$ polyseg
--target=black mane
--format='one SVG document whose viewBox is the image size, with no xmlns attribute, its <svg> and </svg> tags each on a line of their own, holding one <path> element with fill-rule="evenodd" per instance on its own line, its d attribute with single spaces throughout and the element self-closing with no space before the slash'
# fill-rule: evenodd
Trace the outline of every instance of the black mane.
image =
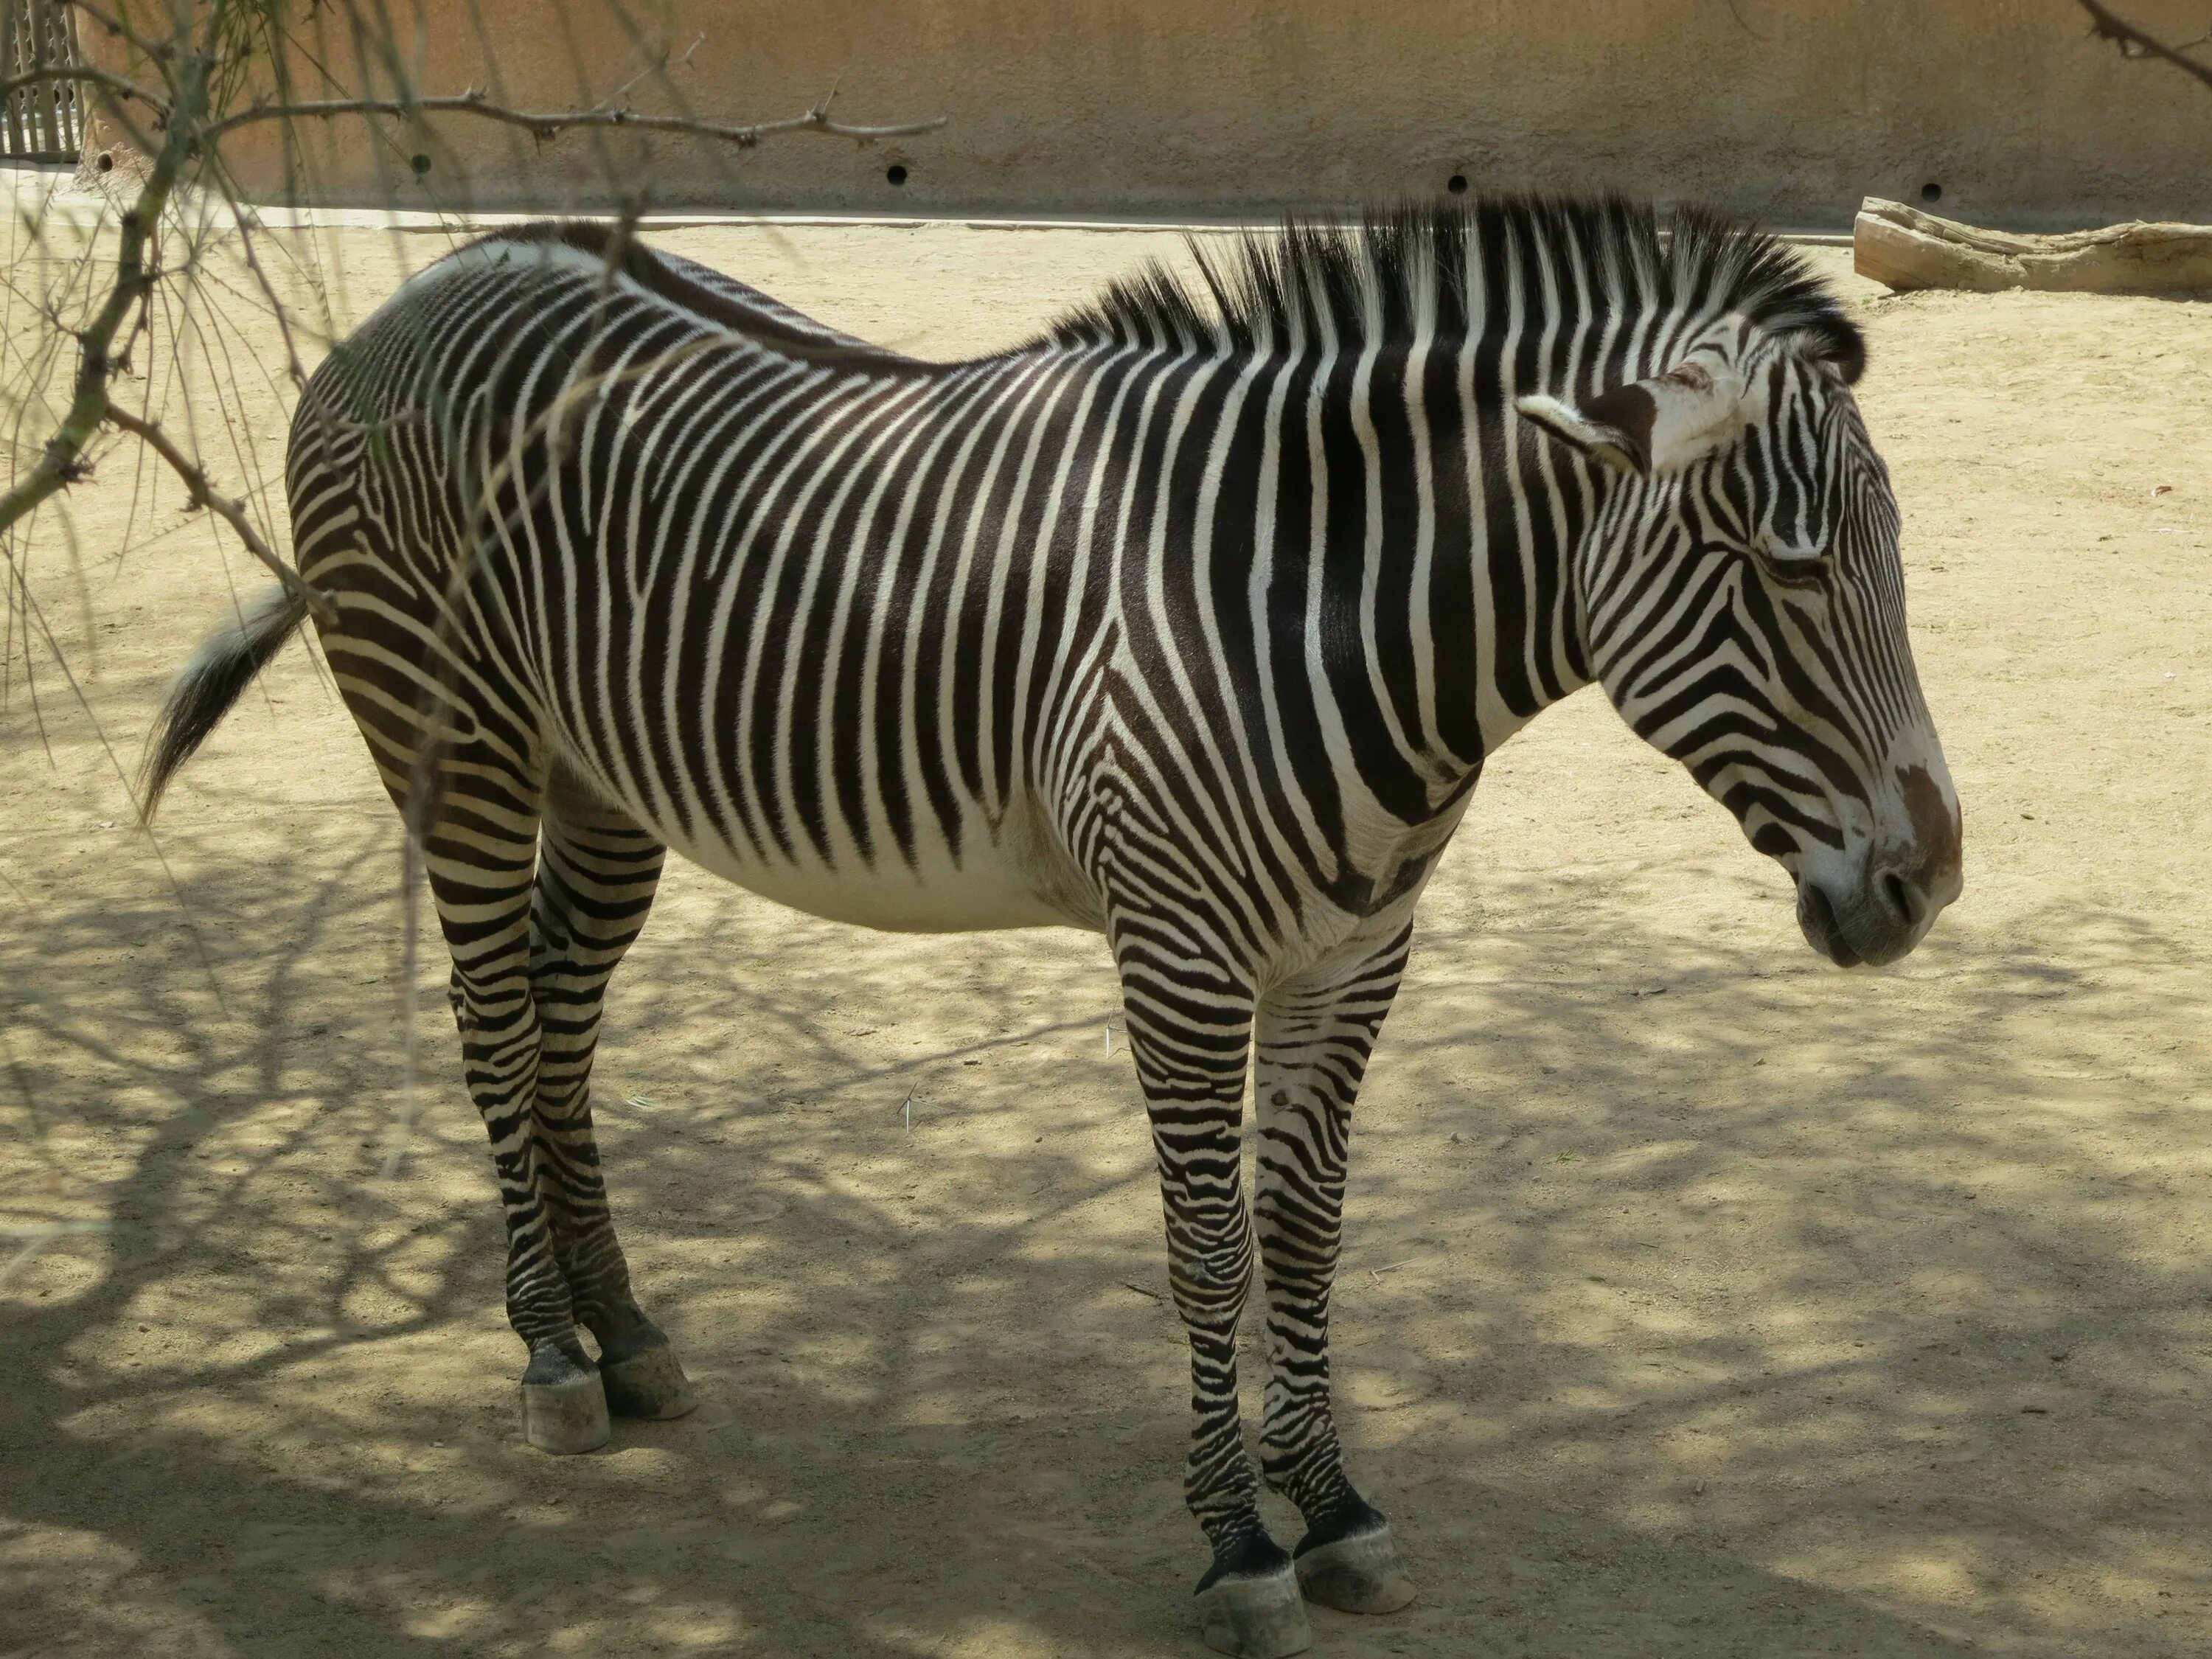
<svg viewBox="0 0 2212 1659">
<path fill-rule="evenodd" d="M 1765 331 L 1799 337 L 1800 349 L 1837 365 L 1846 381 L 1856 380 L 1864 365 L 1864 341 L 1826 285 L 1790 248 L 1769 233 L 1698 206 L 1677 207 L 1663 225 L 1651 207 L 1620 199 L 1497 197 L 1443 205 L 1406 206 L 1343 219 L 1290 216 L 1274 234 L 1247 234 L 1224 250 L 1189 240 L 1199 271 L 1196 284 L 1156 262 L 1059 319 L 1041 341 L 1071 348 L 1115 343 L 1172 349 L 1224 339 L 1235 350 L 1297 332 L 1310 338 L 1325 319 L 1340 341 L 1365 341 L 1378 319 L 1384 338 L 1410 338 L 1427 307 L 1437 332 L 1456 336 L 1481 320 L 1466 315 L 1469 262 L 1476 259 L 1491 293 L 1517 275 L 1527 292 L 1540 292 L 1547 262 L 1562 295 L 1613 295 L 1634 311 L 1680 307 L 1742 312 Z"/>
</svg>

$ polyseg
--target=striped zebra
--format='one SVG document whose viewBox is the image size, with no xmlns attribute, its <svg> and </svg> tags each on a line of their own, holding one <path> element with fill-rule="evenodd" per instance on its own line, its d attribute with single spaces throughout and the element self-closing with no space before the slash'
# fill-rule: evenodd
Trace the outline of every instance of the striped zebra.
<svg viewBox="0 0 2212 1659">
<path fill-rule="evenodd" d="M 293 422 L 288 476 L 298 566 L 338 689 L 417 836 L 447 942 L 468 1088 L 489 1128 L 508 1231 L 507 1314 L 530 1351 L 521 1384 L 526 1437 L 560 1452 L 601 1444 L 612 1413 L 674 1417 L 694 1403 L 681 1364 L 633 1296 L 593 1144 L 588 1085 L 606 983 L 645 921 L 666 850 L 812 915 L 895 930 L 1072 926 L 1103 933 L 1115 954 L 1163 1193 L 1173 1295 L 1190 1342 L 1194 1422 L 1186 1496 L 1214 1554 L 1196 1592 L 1202 1635 L 1224 1653 L 1282 1656 L 1309 1639 L 1303 1601 L 1382 1613 L 1412 1598 L 1383 1516 L 1352 1484 L 1332 1419 L 1328 1323 L 1354 1097 L 1408 957 L 1415 905 L 1490 754 L 1543 708 L 1595 679 L 1638 733 L 1679 762 L 1792 877 L 1807 939 L 1844 966 L 1901 957 L 1960 890 L 1960 813 L 1909 652 L 1894 499 L 1850 390 L 1864 364 L 1861 337 L 1797 258 L 1770 237 L 1700 211 L 1507 198 L 1286 228 L 1198 256 L 1195 282 L 1153 268 L 1017 349 L 957 364 L 918 362 L 824 328 L 737 282 L 592 224 L 539 224 L 490 235 L 412 279 L 319 368 Z M 245 608 L 184 670 L 149 750 L 148 804 L 309 610 L 290 585 Z M 1238 1421 L 1236 1334 L 1258 1256 L 1267 1372 L 1255 1470 Z M 1298 1506 L 1309 1530 L 1287 1553 L 1261 1521 L 1261 1477 Z M 1255 1191 L 1239 1174 L 1248 1071 L 1257 1136 Z"/>
</svg>

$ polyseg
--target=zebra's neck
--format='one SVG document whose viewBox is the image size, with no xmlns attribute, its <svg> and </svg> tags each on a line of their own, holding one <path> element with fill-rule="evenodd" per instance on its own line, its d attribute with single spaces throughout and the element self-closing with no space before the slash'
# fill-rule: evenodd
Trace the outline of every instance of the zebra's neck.
<svg viewBox="0 0 2212 1659">
<path fill-rule="evenodd" d="M 1489 753 L 1548 704 L 1589 683 L 1573 557 L 1595 499 L 1588 471 L 1522 439 L 1514 398 L 1589 372 L 1576 366 L 1624 346 L 1603 308 L 1562 305 L 1557 279 L 1539 282 L 1462 241 L 1460 264 L 1382 258 L 1373 240 L 1298 242 L 1271 264 L 1248 252 L 1237 287 L 1210 269 L 1216 306 L 1203 313 L 1164 279 L 1114 289 L 1094 312 L 1071 320 L 1042 349 L 1102 362 L 1130 409 L 1118 453 L 1139 456 L 1139 493 L 1161 501 L 1152 536 L 1130 542 L 1127 612 L 1140 633 L 1178 604 L 1209 611 L 1224 642 L 1206 654 L 1231 671 L 1220 691 L 1235 696 L 1237 659 L 1249 629 L 1251 678 L 1268 698 L 1269 737 L 1296 765 L 1305 757 L 1310 796 L 1342 801 L 1347 831 L 1362 817 L 1403 826 L 1428 821 L 1456 800 Z"/>
<path fill-rule="evenodd" d="M 1193 247 L 1197 283 L 1153 267 L 1061 321 L 1036 349 L 1154 363 L 1170 389 L 1158 402 L 1207 446 L 1188 507 L 1200 517 L 1190 537 L 1218 616 L 1249 608 L 1270 690 L 1295 712 L 1308 701 L 1297 681 L 1316 674 L 1326 682 L 1304 737 L 1328 753 L 1334 772 L 1391 818 L 1411 822 L 1449 800 L 1490 751 L 1547 705 L 1589 682 L 1579 547 L 1597 510 L 1601 483 L 1589 463 L 1538 441 L 1513 408 L 1522 394 L 1583 395 L 1653 373 L 1723 319 L 1816 325 L 1833 306 L 1796 257 L 1770 236 L 1693 211 L 1676 213 L 1664 234 L 1650 210 L 1623 203 L 1504 198 L 1333 224 L 1288 223 L 1278 236 Z M 1170 434 L 1158 462 L 1170 497 L 1178 453 Z"/>
</svg>

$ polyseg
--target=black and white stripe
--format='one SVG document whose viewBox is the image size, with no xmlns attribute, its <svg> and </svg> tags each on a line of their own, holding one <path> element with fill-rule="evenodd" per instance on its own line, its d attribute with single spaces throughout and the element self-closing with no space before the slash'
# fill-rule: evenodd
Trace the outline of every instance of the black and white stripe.
<svg viewBox="0 0 2212 1659">
<path fill-rule="evenodd" d="M 1234 1339 L 1256 1249 L 1265 1287 L 1268 1382 L 1260 1469 L 1306 1516 L 1297 1567 L 1309 1595 L 1379 1611 L 1407 1595 L 1381 1521 L 1346 1479 L 1329 1412 L 1327 1321 L 1353 1098 L 1407 956 L 1415 901 L 1490 752 L 1548 703 L 1597 678 L 1639 733 L 1680 760 L 1796 878 L 1808 937 L 1842 963 L 1900 956 L 1958 890 L 1958 815 L 1905 635 L 1895 505 L 1850 392 L 1863 358 L 1856 331 L 1786 248 L 1701 214 L 1507 199 L 1251 238 L 1188 283 L 1153 271 L 1015 349 L 960 364 L 922 364 L 822 328 L 742 285 L 593 226 L 540 225 L 486 238 L 411 282 L 317 372 L 294 424 L 289 476 L 300 571 L 337 603 L 321 641 L 394 799 L 416 816 L 448 944 L 469 1086 L 489 1127 L 510 1228 L 509 1315 L 531 1346 L 530 1388 L 659 1413 L 687 1406 L 680 1369 L 630 1295 L 591 1141 L 587 1082 L 605 984 L 644 919 L 665 848 L 804 910 L 883 927 L 946 930 L 1071 923 L 1109 936 L 1154 1133 L 1176 1301 L 1192 1340 L 1195 1428 L 1187 1492 L 1217 1556 L 1203 1584 L 1209 1638 L 1237 1652 L 1279 1651 L 1303 1629 L 1285 1555 L 1264 1532 L 1236 1408 Z M 177 691 L 151 769 L 156 790 L 301 614 L 282 599 L 211 644 Z M 1247 1201 L 1237 1163 L 1248 1066 L 1255 1071 L 1259 1190 Z"/>
</svg>

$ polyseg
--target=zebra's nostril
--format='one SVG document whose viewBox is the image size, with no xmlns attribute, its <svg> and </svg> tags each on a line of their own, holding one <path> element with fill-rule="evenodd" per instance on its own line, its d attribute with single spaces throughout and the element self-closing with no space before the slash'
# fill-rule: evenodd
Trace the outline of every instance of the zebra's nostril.
<svg viewBox="0 0 2212 1659">
<path fill-rule="evenodd" d="M 1882 897 L 1893 913 L 1908 926 L 1916 926 L 1926 913 L 1927 900 L 1918 886 L 1897 872 L 1890 870 L 1881 876 L 1878 885 Z"/>
</svg>

